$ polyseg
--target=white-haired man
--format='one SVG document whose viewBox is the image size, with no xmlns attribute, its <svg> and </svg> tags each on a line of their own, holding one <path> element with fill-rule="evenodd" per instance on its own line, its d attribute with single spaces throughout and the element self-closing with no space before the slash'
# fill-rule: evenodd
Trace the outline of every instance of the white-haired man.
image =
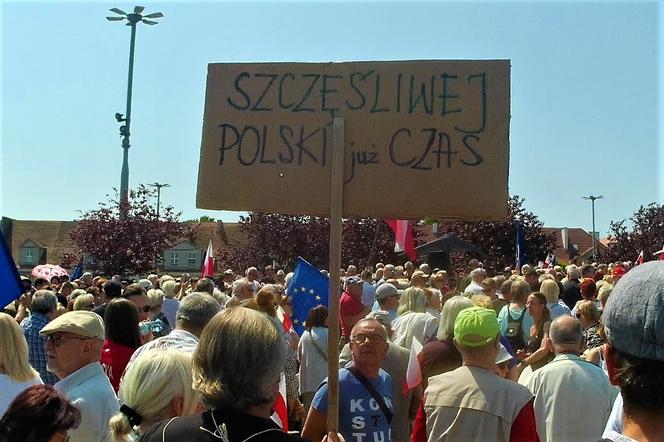
<svg viewBox="0 0 664 442">
<path fill-rule="evenodd" d="M 481 284 L 487 275 L 484 269 L 479 267 L 472 270 L 470 274 L 471 281 L 464 291 L 465 294 L 470 295 L 480 294 L 484 294 L 484 290 Z"/>
<path fill-rule="evenodd" d="M 239 278 L 233 282 L 232 287 L 232 295 L 230 299 L 226 302 L 225 307 L 226 308 L 238 306 L 240 305 L 242 301 L 252 298 L 254 294 L 253 289 L 253 284 L 246 278 Z"/>
</svg>

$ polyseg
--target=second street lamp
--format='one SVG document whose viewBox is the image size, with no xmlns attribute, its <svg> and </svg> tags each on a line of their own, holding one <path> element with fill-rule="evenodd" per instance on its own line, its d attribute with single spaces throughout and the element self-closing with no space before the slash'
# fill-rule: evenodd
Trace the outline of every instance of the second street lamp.
<svg viewBox="0 0 664 442">
<path fill-rule="evenodd" d="M 128 152 L 130 145 L 131 104 L 132 98 L 133 72 L 136 29 L 136 25 L 140 22 L 150 25 L 156 25 L 158 22 L 149 19 L 164 17 L 160 12 L 142 15 L 145 8 L 142 6 L 135 6 L 133 13 L 127 13 L 117 8 L 110 9 L 110 11 L 118 15 L 105 17 L 110 21 L 127 21 L 126 25 L 131 27 L 130 49 L 128 75 L 126 111 L 124 115 L 120 113 L 115 114 L 116 121 L 120 123 L 125 122 L 120 128 L 120 134 L 122 138 L 123 158 L 121 174 L 120 194 L 121 210 L 121 217 L 125 213 L 128 200 L 128 183 L 129 177 Z"/>
<path fill-rule="evenodd" d="M 152 187 L 156 188 L 157 194 L 157 200 L 156 217 L 157 221 L 159 220 L 160 210 L 160 192 L 161 188 L 166 187 L 170 187 L 170 185 L 166 183 L 160 183 L 156 182 L 152 184 L 149 184 L 150 187 Z"/>
<path fill-rule="evenodd" d="M 583 199 L 591 201 L 592 221 L 592 253 L 593 261 L 597 260 L 596 259 L 596 255 L 595 224 L 595 200 L 603 199 L 603 196 L 598 196 L 590 195 L 586 197 L 582 197 Z"/>
</svg>

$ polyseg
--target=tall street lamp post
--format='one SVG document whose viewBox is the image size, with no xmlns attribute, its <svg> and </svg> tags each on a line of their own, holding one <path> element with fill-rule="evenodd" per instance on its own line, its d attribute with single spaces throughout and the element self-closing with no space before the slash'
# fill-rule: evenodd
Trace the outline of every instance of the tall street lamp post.
<svg viewBox="0 0 664 442">
<path fill-rule="evenodd" d="M 586 197 L 582 197 L 583 199 L 591 201 L 592 221 L 592 254 L 593 260 L 596 260 L 596 250 L 595 227 L 595 200 L 603 199 L 603 196 L 598 196 L 590 195 Z"/>
<path fill-rule="evenodd" d="M 159 220 L 160 208 L 160 192 L 161 188 L 166 187 L 170 187 L 170 185 L 166 183 L 160 183 L 156 182 L 152 184 L 149 184 L 150 187 L 152 187 L 156 188 L 157 194 L 157 202 L 156 215 L 157 221 Z"/>
<path fill-rule="evenodd" d="M 126 110 L 125 115 L 118 113 L 115 114 L 116 121 L 119 123 L 125 122 L 120 128 L 120 134 L 122 138 L 123 158 L 121 173 L 120 195 L 121 207 L 121 216 L 126 212 L 128 200 L 128 183 L 129 177 L 128 152 L 130 145 L 130 140 L 131 107 L 132 95 L 134 56 L 136 29 L 136 25 L 140 22 L 150 25 L 155 25 L 159 23 L 148 19 L 164 17 L 160 12 L 142 15 L 145 8 L 142 6 L 135 6 L 133 13 L 127 13 L 117 8 L 110 9 L 110 11 L 118 15 L 105 17 L 110 21 L 127 21 L 126 25 L 131 27 L 130 50 L 129 56 L 128 79 Z"/>
</svg>

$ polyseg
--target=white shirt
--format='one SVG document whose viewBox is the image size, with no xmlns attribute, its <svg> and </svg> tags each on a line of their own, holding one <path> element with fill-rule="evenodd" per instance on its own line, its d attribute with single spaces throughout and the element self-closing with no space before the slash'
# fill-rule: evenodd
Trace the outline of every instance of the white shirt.
<svg viewBox="0 0 664 442">
<path fill-rule="evenodd" d="M 393 342 L 409 350 L 411 349 L 413 337 L 416 337 L 419 342 L 423 345 L 428 342 L 431 338 L 435 337 L 438 329 L 439 320 L 430 314 L 426 313 L 406 312 L 392 321 L 392 326 L 394 333 Z"/>
<path fill-rule="evenodd" d="M 193 353 L 197 346 L 199 341 L 198 337 L 188 331 L 181 329 L 174 329 L 167 335 L 153 340 L 139 347 L 132 355 L 127 365 L 127 367 L 138 357 L 143 353 L 149 350 L 156 349 L 173 349 L 188 353 Z"/>
<path fill-rule="evenodd" d="M 466 288 L 464 291 L 465 294 L 484 294 L 484 290 L 481 285 L 477 284 L 475 281 L 471 281 L 471 282 Z"/>
<path fill-rule="evenodd" d="M 4 414 L 10 404 L 16 396 L 32 385 L 43 384 L 42 380 L 38 373 L 36 373 L 36 377 L 30 380 L 23 382 L 15 382 L 12 378 L 5 374 L 0 374 L 0 417 Z"/>
<path fill-rule="evenodd" d="M 327 376 L 328 372 L 328 368 L 327 359 L 323 357 L 311 341 L 315 339 L 316 345 L 327 357 L 328 329 L 323 327 L 315 327 L 310 331 L 305 331 L 300 338 L 298 346 L 298 357 L 300 364 L 300 393 L 315 392 L 317 388 Z"/>
<path fill-rule="evenodd" d="M 603 371 L 594 364 L 584 361 L 577 355 L 567 353 L 556 355 L 553 361 L 532 373 L 526 387 L 535 395 L 534 406 L 538 432 L 541 441 L 595 441 L 600 439 L 612 405 L 615 393 Z"/>
<path fill-rule="evenodd" d="M 108 378 L 99 362 L 93 362 L 79 369 L 55 384 L 54 388 L 68 398 L 70 402 L 81 411 L 81 421 L 78 428 L 69 432 L 71 437 L 70 442 L 80 442 L 105 441 L 109 439 L 109 431 L 108 426 L 109 420 L 119 409 L 119 403 Z"/>
</svg>

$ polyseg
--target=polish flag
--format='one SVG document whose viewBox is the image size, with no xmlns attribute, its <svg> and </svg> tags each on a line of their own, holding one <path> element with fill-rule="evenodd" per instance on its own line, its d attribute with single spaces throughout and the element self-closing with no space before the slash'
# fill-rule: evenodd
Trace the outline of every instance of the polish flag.
<svg viewBox="0 0 664 442">
<path fill-rule="evenodd" d="M 661 250 L 654 252 L 653 256 L 658 256 L 659 261 L 660 260 L 664 260 L 664 246 Z"/>
<path fill-rule="evenodd" d="M 201 272 L 201 277 L 203 278 L 208 277 L 212 277 L 214 273 L 214 260 L 212 244 L 212 240 L 210 239 L 205 258 Z"/>
<path fill-rule="evenodd" d="M 294 330 L 293 327 L 292 322 L 288 315 L 285 312 L 281 306 L 278 306 L 276 310 L 277 317 L 278 319 L 282 324 L 286 332 L 291 332 Z"/>
<path fill-rule="evenodd" d="M 411 261 L 416 261 L 416 254 L 412 228 L 408 220 L 385 220 L 385 221 L 394 233 L 395 237 L 395 245 L 394 252 L 405 252 L 408 257 Z"/>
<path fill-rule="evenodd" d="M 419 356 L 423 348 L 422 344 L 414 336 L 413 338 L 406 375 L 406 381 L 403 386 L 403 394 L 407 395 L 409 391 L 415 388 L 422 383 L 422 372 L 419 360 Z"/>
<path fill-rule="evenodd" d="M 644 251 L 642 250 L 641 249 L 640 253 L 637 258 L 635 262 L 635 265 L 640 265 L 644 263 Z"/>
<path fill-rule="evenodd" d="M 285 377 L 284 373 L 281 373 L 279 388 L 279 391 L 275 399 L 275 402 L 273 406 L 273 412 L 270 418 L 282 428 L 284 432 L 288 432 L 288 412 L 287 405 L 285 400 L 286 396 L 286 386 Z"/>
</svg>

